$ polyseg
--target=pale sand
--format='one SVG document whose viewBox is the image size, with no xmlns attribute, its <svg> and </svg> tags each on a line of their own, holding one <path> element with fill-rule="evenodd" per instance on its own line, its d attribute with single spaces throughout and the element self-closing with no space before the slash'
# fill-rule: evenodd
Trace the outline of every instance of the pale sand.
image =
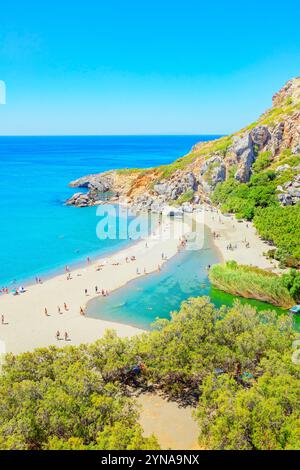
<svg viewBox="0 0 300 470">
<path fill-rule="evenodd" d="M 151 393 L 144 393 L 137 397 L 137 403 L 141 406 L 140 413 L 140 423 L 144 431 L 144 435 L 148 437 L 154 434 L 163 450 L 195 450 L 200 449 L 198 442 L 199 428 L 193 416 L 194 409 L 190 406 L 182 408 L 176 402 L 168 401 L 157 394 Z"/>
<path fill-rule="evenodd" d="M 92 342 L 103 336 L 105 330 L 112 328 L 122 337 L 126 336 L 130 337 L 143 331 L 128 325 L 88 318 L 80 315 L 80 307 L 85 307 L 88 301 L 95 297 L 95 286 L 111 292 L 143 274 L 145 267 L 147 274 L 157 270 L 159 265 L 163 264 L 160 254 L 165 253 L 168 259 L 174 256 L 178 250 L 179 239 L 186 233 L 190 231 L 190 224 L 183 224 L 181 220 L 171 220 L 165 217 L 161 226 L 162 237 L 151 236 L 147 239 L 148 249 L 144 240 L 105 259 L 107 264 L 99 272 L 95 269 L 102 262 L 98 260 L 86 267 L 72 271 L 72 280 L 67 280 L 65 275 L 60 275 L 47 280 L 41 285 L 31 285 L 25 294 L 14 296 L 12 294 L 0 296 L 0 315 L 4 313 L 6 325 L 0 325 L 0 341 L 4 342 L 6 352 L 18 353 L 32 350 L 38 347 L 45 347 L 54 344 L 58 346 L 75 345 Z M 239 223 L 232 217 L 206 210 L 193 216 L 208 227 L 221 236 L 213 240 L 224 261 L 234 260 L 241 264 L 247 264 L 278 272 L 277 264 L 268 260 L 262 254 L 271 248 L 259 238 L 252 224 L 244 222 Z M 55 335 L 58 330 L 62 337 L 66 331 L 70 337 L 70 341 L 57 341 Z M 138 259 L 134 262 L 126 263 L 125 258 L 134 255 Z M 232 250 L 226 250 L 230 243 L 238 248 Z M 113 260 L 120 260 L 120 265 L 112 266 Z M 69 308 L 68 312 L 63 311 L 64 301 Z M 43 313 L 47 306 L 49 318 Z M 248 249 L 245 245 L 245 240 L 251 245 Z M 57 306 L 61 308 L 62 314 L 58 314 Z M 84 289 L 88 289 L 88 296 L 85 295 Z M 169 237 L 171 229 L 174 235 Z M 137 274 L 138 267 L 141 274 Z M 3 346 L 0 342 L 2 352 Z"/>
<path fill-rule="evenodd" d="M 90 318 L 80 315 L 80 307 L 84 307 L 90 299 L 96 296 L 95 291 L 95 286 L 110 292 L 124 285 L 131 280 L 140 276 L 137 272 L 137 267 L 143 275 L 145 270 L 150 274 L 166 261 L 162 261 L 162 252 L 169 259 L 177 253 L 180 238 L 191 229 L 179 220 L 172 221 L 165 216 L 161 225 L 147 240 L 143 240 L 121 251 L 106 259 L 106 263 L 100 272 L 95 269 L 101 263 L 100 259 L 84 268 L 73 270 L 72 279 L 67 281 L 67 275 L 59 275 L 48 280 L 42 284 L 29 286 L 26 293 L 15 296 L 11 295 L 0 295 L 0 315 L 4 314 L 6 325 L 0 325 L 0 339 L 5 345 L 5 352 L 19 353 L 50 345 L 63 346 L 93 342 L 101 337 L 107 329 L 114 329 L 120 337 L 130 337 L 143 331 L 131 326 Z M 62 337 L 66 331 L 71 341 L 57 340 L 55 335 L 58 330 Z M 125 257 L 136 256 L 136 260 L 126 264 Z M 120 265 L 116 266 L 111 265 L 115 260 L 120 261 Z M 70 311 L 64 311 L 64 301 L 67 305 Z M 50 316 L 46 316 L 44 312 L 45 306 Z M 58 305 L 61 309 L 62 314 L 58 314 Z M 88 296 L 85 295 L 85 289 L 88 289 Z M 0 343 L 2 353 L 4 345 Z M 171 229 L 173 236 L 169 237 Z M 162 236 L 157 236 L 159 230 Z"/>
<path fill-rule="evenodd" d="M 200 220 L 214 232 L 220 236 L 214 239 L 214 244 L 218 249 L 224 261 L 233 260 L 240 264 L 249 265 L 277 272 L 279 272 L 278 263 L 275 261 L 267 259 L 263 254 L 272 248 L 267 243 L 260 239 L 256 232 L 255 228 L 251 222 L 239 222 L 232 216 L 227 216 L 223 215 L 218 211 L 213 212 L 209 209 L 205 209 L 204 214 L 199 213 L 196 217 Z M 228 250 L 227 247 L 230 243 L 233 247 L 237 247 L 232 250 Z M 250 245 L 248 249 L 246 246 L 246 242 Z"/>
</svg>

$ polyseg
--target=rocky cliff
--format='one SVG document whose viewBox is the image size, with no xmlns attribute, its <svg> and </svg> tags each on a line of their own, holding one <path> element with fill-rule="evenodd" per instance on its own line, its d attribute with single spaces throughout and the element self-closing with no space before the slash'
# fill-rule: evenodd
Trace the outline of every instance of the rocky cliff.
<svg viewBox="0 0 300 470">
<path fill-rule="evenodd" d="M 282 205 L 292 205 L 298 203 L 300 199 L 299 163 L 300 153 L 300 77 L 291 80 L 274 96 L 272 106 L 253 124 L 232 135 L 217 140 L 196 144 L 190 153 L 171 164 L 151 169 L 116 170 L 96 175 L 89 175 L 71 183 L 71 187 L 87 188 L 87 193 L 77 193 L 66 203 L 82 207 L 101 203 L 105 197 L 115 202 L 121 201 L 131 204 L 137 209 L 160 211 L 167 204 L 182 206 L 183 210 L 190 211 L 203 202 L 209 203 L 211 195 L 217 184 L 225 181 L 230 177 L 242 183 L 247 183 L 252 175 L 255 163 L 266 160 L 269 167 L 277 172 L 289 172 L 290 180 L 285 182 L 283 186 L 278 187 L 278 199 Z"/>
</svg>

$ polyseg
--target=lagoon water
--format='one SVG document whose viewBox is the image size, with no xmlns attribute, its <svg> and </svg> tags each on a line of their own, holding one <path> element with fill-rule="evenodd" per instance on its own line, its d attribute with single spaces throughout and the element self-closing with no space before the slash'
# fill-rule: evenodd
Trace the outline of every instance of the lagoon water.
<svg viewBox="0 0 300 470">
<path fill-rule="evenodd" d="M 82 262 L 87 257 L 101 256 L 126 246 L 127 240 L 99 240 L 96 235 L 96 229 L 99 219 L 96 215 L 96 208 L 79 209 L 65 206 L 64 201 L 73 194 L 74 190 L 67 187 L 70 181 L 84 175 L 116 168 L 149 167 L 168 163 L 188 152 L 195 142 L 209 140 L 208 136 L 115 136 L 111 137 L 0 137 L 0 287 L 34 281 L 35 276 L 48 276 L 63 270 L 64 266 Z M 184 252 L 167 263 L 160 274 L 152 274 L 132 282 L 123 288 L 113 293 L 106 299 L 97 299 L 89 305 L 89 315 L 146 328 L 159 316 L 168 318 L 170 311 L 178 309 L 182 301 L 191 296 L 209 295 L 217 306 L 232 303 L 235 297 L 211 289 L 207 276 L 207 265 L 218 261 L 218 256 L 207 232 L 205 249 L 198 252 Z M 273 308 L 266 304 L 242 299 L 260 308 Z"/>
<path fill-rule="evenodd" d="M 98 221 L 95 208 L 78 209 L 64 206 L 64 201 L 74 193 L 73 189 L 68 188 L 68 183 L 72 180 L 87 174 L 100 172 L 115 168 L 149 167 L 168 163 L 187 153 L 196 142 L 208 140 L 209 136 L 112 136 L 90 137 L 0 137 L 0 286 L 10 286 L 15 282 L 32 281 L 36 275 L 42 276 L 56 272 L 67 264 L 79 262 L 87 256 L 100 255 L 120 248 L 128 242 L 121 240 L 99 240 L 96 235 L 96 228 Z"/>
<path fill-rule="evenodd" d="M 247 299 L 239 298 L 212 288 L 208 278 L 208 265 L 220 262 L 219 255 L 214 246 L 210 231 L 205 227 L 205 242 L 203 248 L 197 251 L 185 250 L 167 262 L 160 273 L 156 272 L 132 281 L 123 287 L 113 292 L 107 297 L 95 298 L 88 303 L 87 312 L 88 316 L 114 322 L 129 324 L 142 329 L 149 329 L 157 318 L 170 318 L 170 312 L 178 310 L 182 302 L 191 297 L 202 296 L 209 296 L 212 302 L 219 308 L 223 305 L 230 306 L 238 299 L 243 304 L 247 303 L 260 310 L 269 310 L 276 311 L 278 315 L 285 314 L 283 310 L 263 302 Z M 300 320 L 294 317 L 294 328 L 300 332 Z"/>
</svg>

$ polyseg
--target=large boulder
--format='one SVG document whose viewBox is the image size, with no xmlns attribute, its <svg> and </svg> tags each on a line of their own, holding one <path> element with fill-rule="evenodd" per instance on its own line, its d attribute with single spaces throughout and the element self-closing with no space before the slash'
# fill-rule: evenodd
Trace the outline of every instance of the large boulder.
<svg viewBox="0 0 300 470">
<path fill-rule="evenodd" d="M 154 191 L 159 195 L 163 195 L 167 194 L 170 190 L 169 188 L 169 184 L 166 182 L 164 183 L 159 183 L 154 185 Z"/>
<path fill-rule="evenodd" d="M 281 191 L 277 196 L 280 203 L 284 206 L 291 205 L 295 205 L 299 203 L 300 201 L 300 174 L 298 174 L 293 181 L 290 181 L 285 183 L 283 188 L 276 188 Z"/>
<path fill-rule="evenodd" d="M 93 203 L 92 202 L 87 192 L 86 194 L 79 192 L 77 193 L 76 193 L 70 198 L 66 201 L 66 205 L 80 207 L 86 207 L 91 205 Z"/>
<path fill-rule="evenodd" d="M 178 199 L 182 195 L 189 191 L 195 191 L 197 188 L 197 181 L 195 175 L 191 172 L 183 173 L 179 171 L 174 174 L 170 180 L 164 180 L 154 185 L 153 190 L 156 195 L 162 196 L 165 202 Z"/>
<path fill-rule="evenodd" d="M 250 134 L 253 144 L 257 146 L 258 150 L 261 150 L 268 142 L 271 138 L 271 135 L 267 126 L 258 126 L 254 128 L 253 128 Z"/>
<path fill-rule="evenodd" d="M 200 169 L 200 173 L 199 178 L 205 192 L 209 193 L 214 190 L 217 184 L 225 181 L 226 177 L 226 168 L 225 164 L 223 160 L 219 155 L 216 155 L 205 161 Z"/>
<path fill-rule="evenodd" d="M 107 173 L 108 174 L 102 174 L 88 175 L 84 177 L 78 179 L 69 183 L 69 187 L 87 188 L 92 191 L 100 193 L 104 193 L 108 191 L 112 190 L 113 180 L 111 175 Z"/>
<path fill-rule="evenodd" d="M 236 161 L 238 166 L 237 170 L 235 174 L 235 179 L 243 183 L 248 182 L 250 178 L 252 169 L 252 165 L 255 161 L 255 157 L 254 146 L 251 133 L 247 132 L 242 136 L 234 137 L 233 144 L 230 149 L 231 154 L 233 153 L 236 157 Z M 254 132 L 254 136 L 259 134 Z"/>
</svg>

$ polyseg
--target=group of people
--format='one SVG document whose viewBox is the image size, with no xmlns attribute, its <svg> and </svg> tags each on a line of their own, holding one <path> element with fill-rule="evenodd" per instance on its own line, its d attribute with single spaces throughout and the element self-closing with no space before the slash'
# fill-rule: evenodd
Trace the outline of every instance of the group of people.
<svg viewBox="0 0 300 470">
<path fill-rule="evenodd" d="M 233 250 L 237 249 L 237 244 L 233 245 L 230 243 L 226 246 L 227 251 L 228 250 L 235 251 Z"/>
<path fill-rule="evenodd" d="M 63 340 L 67 341 L 71 341 L 71 340 L 67 331 L 64 334 L 62 338 L 61 335 L 61 334 L 59 330 L 57 330 L 56 335 L 57 342 L 58 341 L 65 339 Z"/>
<path fill-rule="evenodd" d="M 2 289 L 0 289 L 0 294 L 9 294 L 9 289 L 6 287 L 2 287 Z"/>
<path fill-rule="evenodd" d="M 14 296 L 22 294 L 26 292 L 25 288 L 22 286 L 18 287 L 20 288 L 16 288 L 12 291 Z"/>
<path fill-rule="evenodd" d="M 58 314 L 62 314 L 63 312 L 60 306 L 57 306 L 57 310 Z M 44 312 L 47 317 L 51 315 L 48 312 L 48 311 L 47 307 L 45 307 Z M 69 309 L 65 301 L 64 303 L 64 311 L 69 311 Z"/>
<path fill-rule="evenodd" d="M 102 295 L 103 297 L 107 297 L 109 295 L 109 291 L 107 290 L 101 289 L 100 290 L 96 284 L 95 289 L 95 294 L 98 295 Z M 90 295 L 88 293 L 88 289 L 85 289 L 85 296 L 86 296 Z"/>
<path fill-rule="evenodd" d="M 213 237 L 214 239 L 218 239 L 221 238 L 221 235 L 218 233 L 214 231 L 213 233 Z"/>
</svg>

